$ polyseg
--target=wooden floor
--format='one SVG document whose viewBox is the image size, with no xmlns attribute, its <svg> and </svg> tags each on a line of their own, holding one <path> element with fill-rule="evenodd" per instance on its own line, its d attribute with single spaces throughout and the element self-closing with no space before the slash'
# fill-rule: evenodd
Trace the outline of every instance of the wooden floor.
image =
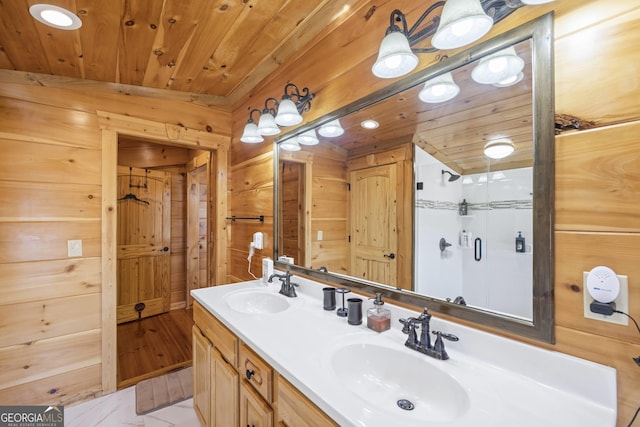
<svg viewBox="0 0 640 427">
<path fill-rule="evenodd" d="M 191 366 L 192 358 L 192 340 L 191 329 L 193 325 L 193 319 L 192 310 L 178 309 L 166 313 L 118 325 L 117 330 L 117 371 L 118 389 L 126 388 L 142 380 L 160 375 L 173 370 L 187 366 Z"/>
</svg>

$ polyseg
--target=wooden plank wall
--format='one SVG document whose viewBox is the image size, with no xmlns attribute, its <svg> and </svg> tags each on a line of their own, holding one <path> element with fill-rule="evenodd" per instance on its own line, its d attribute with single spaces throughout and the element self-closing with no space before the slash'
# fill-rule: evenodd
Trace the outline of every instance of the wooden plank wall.
<svg viewBox="0 0 640 427">
<path fill-rule="evenodd" d="M 79 90 L 32 86 L 26 79 L 24 84 L 0 82 L 0 229 L 0 403 L 5 404 L 68 404 L 102 394 L 101 285 L 102 134 L 95 111 L 100 110 L 156 121 L 160 123 L 206 131 L 207 126 L 229 134 L 231 114 L 223 108 L 213 109 L 177 101 L 152 100 L 113 93 L 92 94 Z M 67 257 L 67 239 L 83 241 L 83 256 L 74 258 Z"/>
<path fill-rule="evenodd" d="M 640 120 L 640 87 L 637 83 L 640 72 L 640 50 L 636 47 L 640 36 L 640 5 L 634 0 L 612 2 L 605 0 L 564 0 L 520 10 L 494 27 L 486 37 L 490 37 L 550 11 L 555 11 L 555 113 L 570 114 L 595 123 L 599 129 L 560 136 L 556 140 L 555 285 L 556 345 L 534 344 L 615 367 L 618 371 L 618 426 L 627 426 L 640 402 L 640 369 L 631 358 L 640 355 L 640 336 L 631 322 L 628 327 L 616 326 L 582 318 L 582 273 L 598 265 L 606 265 L 629 277 L 630 314 L 640 320 L 640 265 L 637 261 L 640 252 L 638 203 L 640 135 L 638 123 L 615 124 Z M 323 34 L 296 58 L 286 63 L 258 86 L 250 96 L 234 105 L 231 167 L 237 169 L 270 155 L 271 141 L 250 146 L 237 141 L 246 120 L 246 112 L 268 96 L 278 96 L 284 83 L 290 81 L 309 88 L 316 93 L 312 109 L 304 115 L 306 121 L 315 119 L 388 84 L 372 77 L 370 70 L 391 10 L 397 7 L 408 15 L 408 22 L 414 23 L 423 8 L 410 0 L 399 0 L 373 6 L 373 2 L 359 2 L 349 12 L 342 27 Z M 232 234 L 229 243 L 236 248 L 238 260 L 246 256 L 247 236 Z M 269 177 L 261 173 L 261 198 L 269 201 L 258 211 L 263 214 L 271 202 L 268 195 Z M 231 203 L 230 213 L 257 214 L 258 210 L 251 206 Z M 419 68 L 424 68 L 438 61 L 435 55 L 421 54 Z M 241 275 L 240 265 L 231 264 L 230 276 Z M 239 199 L 230 185 L 230 200 Z"/>
</svg>

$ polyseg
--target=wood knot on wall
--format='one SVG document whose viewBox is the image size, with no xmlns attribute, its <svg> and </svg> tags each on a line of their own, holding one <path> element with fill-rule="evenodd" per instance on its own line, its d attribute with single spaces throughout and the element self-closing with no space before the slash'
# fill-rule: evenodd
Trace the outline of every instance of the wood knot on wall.
<svg viewBox="0 0 640 427">
<path fill-rule="evenodd" d="M 584 120 L 574 116 L 566 114 L 555 114 L 555 134 L 558 135 L 562 133 L 562 132 L 578 130 L 583 130 L 595 128 L 596 126 L 595 122 Z"/>
</svg>

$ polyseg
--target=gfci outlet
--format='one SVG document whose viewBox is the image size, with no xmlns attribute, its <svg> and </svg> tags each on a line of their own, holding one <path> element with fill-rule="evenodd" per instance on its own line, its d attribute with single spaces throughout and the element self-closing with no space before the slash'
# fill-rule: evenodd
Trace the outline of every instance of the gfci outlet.
<svg viewBox="0 0 640 427">
<path fill-rule="evenodd" d="M 83 248 L 82 247 L 82 240 L 68 240 L 68 257 L 82 257 Z"/>
<path fill-rule="evenodd" d="M 590 272 L 583 272 L 583 287 L 584 317 L 597 320 L 628 326 L 628 317 L 619 313 L 615 313 L 610 316 L 594 313 L 590 309 L 590 305 L 594 300 L 587 290 L 587 278 Z M 629 304 L 628 299 L 628 277 L 623 275 L 617 275 L 620 284 L 620 288 L 618 296 L 614 301 L 616 310 L 628 313 L 628 308 Z"/>
</svg>

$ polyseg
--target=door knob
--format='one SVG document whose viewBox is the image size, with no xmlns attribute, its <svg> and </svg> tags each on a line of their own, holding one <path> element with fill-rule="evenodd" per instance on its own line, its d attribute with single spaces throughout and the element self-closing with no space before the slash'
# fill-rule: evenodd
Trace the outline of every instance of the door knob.
<svg viewBox="0 0 640 427">
<path fill-rule="evenodd" d="M 169 247 L 167 246 L 165 246 L 162 250 L 162 251 L 167 252 L 169 251 Z"/>
<path fill-rule="evenodd" d="M 395 254 L 393 253 L 389 253 L 391 254 L 384 254 L 383 256 L 386 258 L 388 258 L 392 260 L 395 259 Z"/>
</svg>

